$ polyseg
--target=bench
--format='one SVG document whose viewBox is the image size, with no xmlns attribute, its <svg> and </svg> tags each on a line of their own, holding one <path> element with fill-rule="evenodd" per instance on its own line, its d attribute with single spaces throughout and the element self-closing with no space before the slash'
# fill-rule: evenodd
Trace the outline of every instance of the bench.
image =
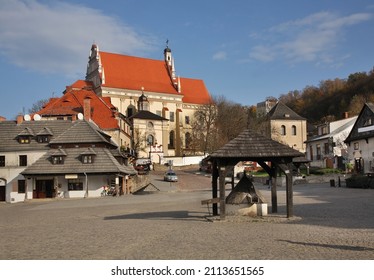
<svg viewBox="0 0 374 280">
<path fill-rule="evenodd" d="M 210 210 L 210 206 L 211 204 L 220 203 L 220 198 L 218 197 L 216 198 L 214 198 L 203 200 L 201 202 L 202 205 L 207 205 L 208 210 L 209 214 L 210 215 L 211 215 Z"/>
</svg>

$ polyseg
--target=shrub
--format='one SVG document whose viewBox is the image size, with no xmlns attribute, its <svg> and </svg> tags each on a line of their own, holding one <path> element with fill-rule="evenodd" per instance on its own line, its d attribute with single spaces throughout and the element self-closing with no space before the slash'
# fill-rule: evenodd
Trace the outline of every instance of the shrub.
<svg viewBox="0 0 374 280">
<path fill-rule="evenodd" d="M 369 176 L 363 175 L 355 175 L 351 177 L 346 179 L 346 186 L 349 188 L 359 188 L 368 189 L 366 188 L 374 189 L 374 178 Z"/>
</svg>

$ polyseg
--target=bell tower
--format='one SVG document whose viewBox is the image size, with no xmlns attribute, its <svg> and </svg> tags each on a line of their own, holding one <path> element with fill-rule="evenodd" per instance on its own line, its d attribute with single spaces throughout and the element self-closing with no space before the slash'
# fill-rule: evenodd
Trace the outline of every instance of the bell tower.
<svg viewBox="0 0 374 280">
<path fill-rule="evenodd" d="M 169 41 L 168 39 L 166 42 L 166 47 L 164 50 L 164 59 L 168 69 L 169 75 L 174 86 L 177 91 L 180 92 L 180 84 L 177 79 L 176 74 L 174 62 L 174 57 L 173 59 L 171 50 L 168 45 Z"/>
</svg>

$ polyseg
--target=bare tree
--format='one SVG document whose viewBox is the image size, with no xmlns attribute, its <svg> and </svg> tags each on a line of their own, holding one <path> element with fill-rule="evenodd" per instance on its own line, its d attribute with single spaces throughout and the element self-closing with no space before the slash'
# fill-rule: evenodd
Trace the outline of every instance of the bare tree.
<svg viewBox="0 0 374 280">
<path fill-rule="evenodd" d="M 44 106 L 49 102 L 49 99 L 43 99 L 36 101 L 28 111 L 30 114 L 35 113 L 41 110 L 43 107 Z"/>
<path fill-rule="evenodd" d="M 192 124 L 192 134 L 191 145 L 196 149 L 201 151 L 205 154 L 210 152 L 214 149 L 215 137 L 215 127 L 217 116 L 217 109 L 216 105 L 214 101 L 210 103 L 200 107 L 200 109 L 195 112 L 194 117 Z"/>
</svg>

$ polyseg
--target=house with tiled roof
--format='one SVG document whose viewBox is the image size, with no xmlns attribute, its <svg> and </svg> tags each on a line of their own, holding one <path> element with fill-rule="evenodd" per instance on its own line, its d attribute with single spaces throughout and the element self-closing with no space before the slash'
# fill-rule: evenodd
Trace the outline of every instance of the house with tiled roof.
<svg viewBox="0 0 374 280">
<path fill-rule="evenodd" d="M 0 121 L 0 201 L 17 202 L 32 199 L 44 198 L 100 196 L 103 186 L 116 184 L 119 189 L 126 189 L 128 176 L 136 174 L 132 166 L 128 166 L 125 157 L 119 152 L 118 147 L 109 135 L 104 132 L 91 120 L 44 120 L 38 119 L 30 120 L 29 116 L 23 120 L 19 118 L 15 121 Z"/>
<path fill-rule="evenodd" d="M 161 135 L 154 130 L 145 129 L 149 124 L 139 126 L 140 132 L 144 137 L 138 144 L 139 157 L 149 157 L 149 152 L 147 148 L 149 145 L 161 147 L 163 156 L 180 156 L 189 152 L 189 141 L 192 130 L 191 123 L 196 111 L 211 103 L 212 100 L 203 80 L 176 76 L 175 63 L 170 49 L 167 45 L 164 51 L 164 60 L 150 59 L 106 52 L 100 50 L 95 43 L 91 48 L 86 75 L 86 81 L 92 82 L 95 91 L 101 98 L 110 97 L 112 104 L 124 115 L 129 118 L 139 111 L 138 102 L 141 96 L 146 96 L 149 106 L 148 111 L 165 119 L 167 124 L 163 126 Z M 152 144 L 146 141 L 152 139 Z"/>
<path fill-rule="evenodd" d="M 116 108 L 111 103 L 110 97 L 100 97 L 94 92 L 92 83 L 88 81 L 79 80 L 71 85 L 66 87 L 62 97 L 58 98 L 51 98 L 48 103 L 44 105 L 42 109 L 36 113 L 40 116 L 42 120 L 47 120 L 60 119 L 71 120 L 84 119 L 88 120 L 92 119 L 103 131 L 111 136 L 113 141 L 124 150 L 129 150 L 131 147 L 131 125 L 125 116 L 118 112 Z"/>
<path fill-rule="evenodd" d="M 287 145 L 300 152 L 305 153 L 305 142 L 307 139 L 307 122 L 305 118 L 299 115 L 279 100 L 276 105 L 270 110 L 266 116 L 264 125 L 265 129 L 264 134 L 272 139 L 281 143 Z"/>
</svg>

